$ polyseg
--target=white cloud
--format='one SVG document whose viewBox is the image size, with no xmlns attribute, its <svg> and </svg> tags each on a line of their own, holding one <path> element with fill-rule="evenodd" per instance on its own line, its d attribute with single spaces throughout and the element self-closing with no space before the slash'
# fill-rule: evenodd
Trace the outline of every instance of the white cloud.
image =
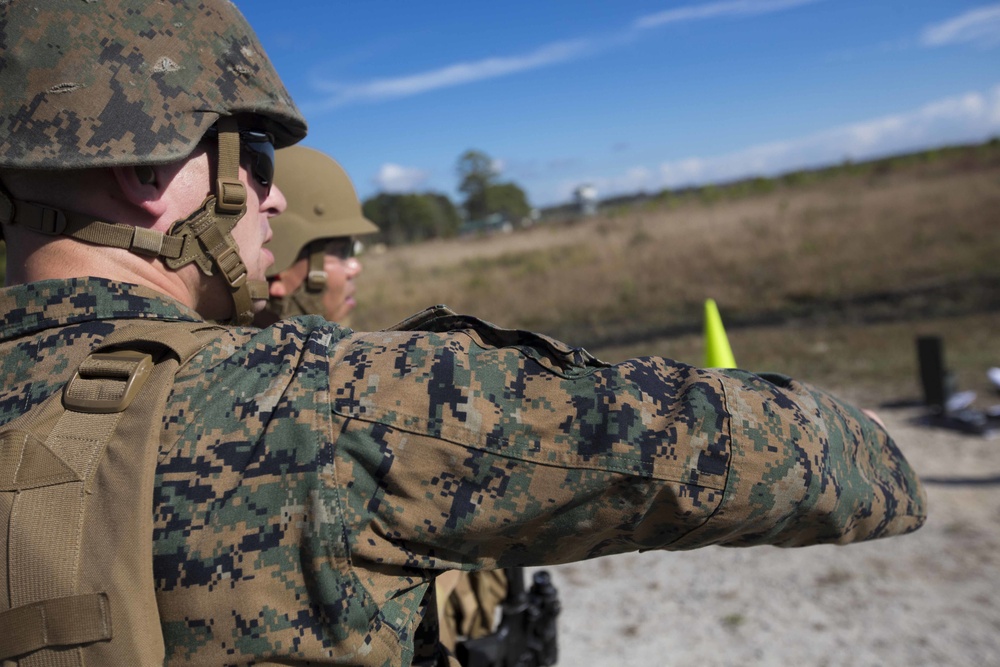
<svg viewBox="0 0 1000 667">
<path fill-rule="evenodd" d="M 651 188 L 660 189 L 659 180 L 654 172 L 644 166 L 637 166 L 627 169 L 623 174 L 608 176 L 596 176 L 565 179 L 555 186 L 553 195 L 544 199 L 555 201 L 565 201 L 571 199 L 575 190 L 582 185 L 589 185 L 596 190 L 599 199 L 621 193 L 630 193 L 647 190 Z"/>
<path fill-rule="evenodd" d="M 324 109 L 330 109 L 357 102 L 374 102 L 410 96 L 434 90 L 472 83 L 548 66 L 576 59 L 590 51 L 593 43 L 582 39 L 548 44 L 530 53 L 505 57 L 493 57 L 471 62 L 460 63 L 433 70 L 406 76 L 382 79 L 356 84 L 341 84 L 321 81 L 314 85 L 319 89 L 332 95 L 325 101 L 315 106 Z"/>
<path fill-rule="evenodd" d="M 635 192 L 645 190 L 656 185 L 656 179 L 654 173 L 646 167 L 638 166 L 627 169 L 625 173 L 618 176 L 590 179 L 589 183 L 601 193 Z"/>
<path fill-rule="evenodd" d="M 913 111 L 886 116 L 835 128 L 804 137 L 754 146 L 729 154 L 711 157 L 694 157 L 662 163 L 659 167 L 659 187 L 672 187 L 723 181 L 758 175 L 771 175 L 795 169 L 835 163 L 844 159 L 865 159 L 932 146 L 979 141 L 1000 134 L 1000 85 L 990 91 L 970 93 L 933 102 Z"/>
<path fill-rule="evenodd" d="M 822 0 L 730 0 L 700 5 L 691 5 L 668 10 L 645 16 L 636 20 L 634 27 L 641 29 L 652 28 L 671 23 L 684 22 L 730 16 L 742 16 L 763 14 L 815 3 Z"/>
<path fill-rule="evenodd" d="M 924 46 L 935 47 L 956 44 L 970 43 L 981 47 L 988 48 L 1000 45 L 1000 4 L 994 4 L 973 9 L 943 22 L 929 26 L 922 32 L 922 42 Z"/>
<path fill-rule="evenodd" d="M 326 99 L 303 104 L 302 108 L 307 114 L 326 111 L 352 104 L 378 102 L 407 97 L 436 90 L 468 84 L 569 62 L 631 42 L 644 30 L 669 23 L 724 17 L 755 15 L 773 12 L 823 1 L 819 0 L 727 0 L 722 2 L 683 7 L 638 18 L 630 28 L 598 36 L 554 42 L 540 47 L 528 53 L 493 57 L 467 62 L 462 62 L 410 75 L 376 79 L 358 83 L 344 83 L 322 79 L 315 80 L 312 85 Z"/>
<path fill-rule="evenodd" d="M 373 180 L 374 183 L 381 191 L 399 193 L 412 191 L 424 184 L 429 176 L 428 172 L 414 167 L 406 167 L 391 163 L 382 164 Z"/>
<path fill-rule="evenodd" d="M 671 185 L 701 182 L 705 181 L 711 168 L 710 164 L 705 160 L 692 157 L 659 165 L 659 171 L 663 185 Z"/>
<path fill-rule="evenodd" d="M 609 183 L 605 183 L 603 179 L 596 181 L 594 186 L 599 187 L 612 191 L 638 191 L 647 189 L 655 183 L 653 174 L 647 167 L 639 166 L 626 170 L 625 174 Z"/>
<path fill-rule="evenodd" d="M 1000 136 L 1000 84 L 992 89 L 973 92 L 933 101 L 913 110 L 832 128 L 802 137 L 751 146 L 731 153 L 713 156 L 694 156 L 663 162 L 650 168 L 642 165 L 603 175 L 590 170 L 553 181 L 532 179 L 528 182 L 531 200 L 545 205 L 570 201 L 575 188 L 585 183 L 593 184 L 600 199 L 623 194 L 717 183 L 758 176 L 772 176 L 799 169 L 819 167 L 838 163 L 846 159 L 857 161 L 941 146 L 978 142 Z"/>
</svg>

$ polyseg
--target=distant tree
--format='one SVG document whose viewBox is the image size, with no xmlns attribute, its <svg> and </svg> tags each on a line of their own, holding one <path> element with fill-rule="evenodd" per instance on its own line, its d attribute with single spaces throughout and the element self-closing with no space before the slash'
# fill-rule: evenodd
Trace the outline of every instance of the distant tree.
<svg viewBox="0 0 1000 667">
<path fill-rule="evenodd" d="M 430 192 L 421 194 L 397 194 L 381 193 L 364 201 L 362 207 L 363 213 L 380 227 L 379 240 L 391 245 L 397 245 L 441 237 L 454 236 L 457 232 L 460 222 L 457 211 L 448 197 L 442 194 Z"/>
<path fill-rule="evenodd" d="M 448 196 L 440 193 L 429 192 L 424 195 L 433 205 L 435 210 L 436 227 L 439 236 L 446 237 L 451 237 L 456 235 L 460 226 L 461 222 L 458 210 Z"/>
<path fill-rule="evenodd" d="M 499 213 L 512 220 L 517 220 L 528 215 L 531 207 L 522 188 L 512 182 L 497 183 L 498 174 L 492 158 L 484 152 L 472 149 L 465 152 L 459 157 L 456 168 L 459 179 L 458 190 L 465 195 L 464 207 L 468 220 L 481 220 L 492 214 Z"/>
<path fill-rule="evenodd" d="M 512 221 L 519 220 L 528 216 L 531 208 L 529 204 L 525 193 L 519 186 L 512 182 L 496 184 L 488 186 L 485 192 L 485 206 L 487 214 L 500 213 Z"/>
<path fill-rule="evenodd" d="M 483 218 L 490 212 L 487 207 L 486 191 L 494 182 L 498 175 L 492 160 L 486 153 L 473 149 L 465 151 L 459 158 L 456 167 L 456 171 L 459 178 L 458 190 L 466 196 L 463 205 L 469 220 L 476 220 Z"/>
</svg>

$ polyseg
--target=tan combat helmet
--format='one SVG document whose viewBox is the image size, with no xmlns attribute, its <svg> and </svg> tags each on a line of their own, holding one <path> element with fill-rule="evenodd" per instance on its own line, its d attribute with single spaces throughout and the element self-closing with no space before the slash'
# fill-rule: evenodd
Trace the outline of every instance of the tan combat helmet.
<svg viewBox="0 0 1000 667">
<path fill-rule="evenodd" d="M 311 242 L 324 239 L 371 234 L 379 231 L 378 227 L 364 216 L 353 185 L 346 171 L 332 158 L 317 150 L 302 146 L 295 146 L 276 152 L 277 181 L 288 203 L 286 211 L 272 221 L 273 237 L 266 247 L 274 254 L 275 260 L 267 275 L 273 276 L 291 266 L 305 247 Z"/>
<path fill-rule="evenodd" d="M 0 3 L 0 91 L 0 169 L 69 169 L 165 164 L 186 158 L 210 129 L 218 134 L 219 166 L 214 192 L 192 216 L 176 222 L 167 235 L 125 224 L 97 221 L 74 212 L 13 199 L 0 188 L 0 221 L 22 225 L 44 234 L 65 234 L 81 240 L 163 258 L 168 267 L 175 270 L 194 261 L 207 276 L 219 269 L 229 284 L 235 306 L 234 320 L 244 323 L 252 319 L 252 299 L 267 298 L 266 283 L 250 280 L 230 231 L 246 212 L 246 191 L 238 175 L 241 142 L 247 142 L 247 128 L 239 128 L 235 116 L 250 116 L 255 129 L 277 147 L 289 146 L 305 137 L 306 125 L 249 25 L 229 0 L 172 0 L 163 3 L 144 0 L 36 0 Z"/>
<path fill-rule="evenodd" d="M 286 211 L 271 221 L 273 236 L 266 246 L 276 258 L 268 272 L 270 278 L 292 266 L 304 250 L 308 253 L 309 269 L 306 281 L 289 298 L 270 301 L 268 308 L 280 318 L 301 314 L 318 314 L 323 310 L 320 298 L 327 288 L 327 276 L 324 266 L 324 240 L 378 233 L 378 227 L 364 216 L 354 188 L 347 173 L 334 159 L 317 150 L 301 146 L 294 146 L 276 152 L 277 181 L 288 203 Z"/>
</svg>

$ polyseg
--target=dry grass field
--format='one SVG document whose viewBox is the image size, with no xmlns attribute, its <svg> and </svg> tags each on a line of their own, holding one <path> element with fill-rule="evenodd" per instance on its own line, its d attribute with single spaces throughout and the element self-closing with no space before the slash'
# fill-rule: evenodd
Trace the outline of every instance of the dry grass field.
<svg viewBox="0 0 1000 667">
<path fill-rule="evenodd" d="M 768 192 L 707 201 L 699 196 L 652 202 L 587 219 L 535 227 L 506 235 L 438 241 L 365 254 L 353 327 L 363 330 L 385 327 L 428 305 L 440 303 L 507 327 L 533 329 L 586 348 L 608 361 L 658 353 L 695 364 L 701 361 L 701 317 L 704 298 L 717 300 L 739 365 L 754 370 L 776 370 L 866 397 L 889 399 L 916 393 L 914 336 L 935 333 L 945 338 L 947 364 L 955 370 L 960 388 L 987 388 L 982 371 L 1000 358 L 1000 186 L 1000 147 L 995 142 L 918 159 L 887 161 L 866 169 L 845 169 L 798 185 L 780 182 Z"/>
</svg>

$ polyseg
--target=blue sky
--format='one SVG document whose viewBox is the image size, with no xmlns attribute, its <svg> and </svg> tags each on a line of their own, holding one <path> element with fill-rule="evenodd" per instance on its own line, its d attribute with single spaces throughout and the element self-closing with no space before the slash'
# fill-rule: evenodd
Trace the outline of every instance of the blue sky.
<svg viewBox="0 0 1000 667">
<path fill-rule="evenodd" d="M 440 191 L 459 201 L 455 165 L 459 154 L 472 147 L 490 154 L 504 179 L 519 183 L 536 207 L 565 202 L 578 185 L 593 184 L 601 196 L 718 181 L 909 150 L 1000 136 L 1000 4 L 954 0 L 610 0 L 398 1 L 376 0 L 237 0 L 311 125 L 305 144 L 331 154 L 347 169 L 362 199 L 379 192 Z"/>
</svg>

